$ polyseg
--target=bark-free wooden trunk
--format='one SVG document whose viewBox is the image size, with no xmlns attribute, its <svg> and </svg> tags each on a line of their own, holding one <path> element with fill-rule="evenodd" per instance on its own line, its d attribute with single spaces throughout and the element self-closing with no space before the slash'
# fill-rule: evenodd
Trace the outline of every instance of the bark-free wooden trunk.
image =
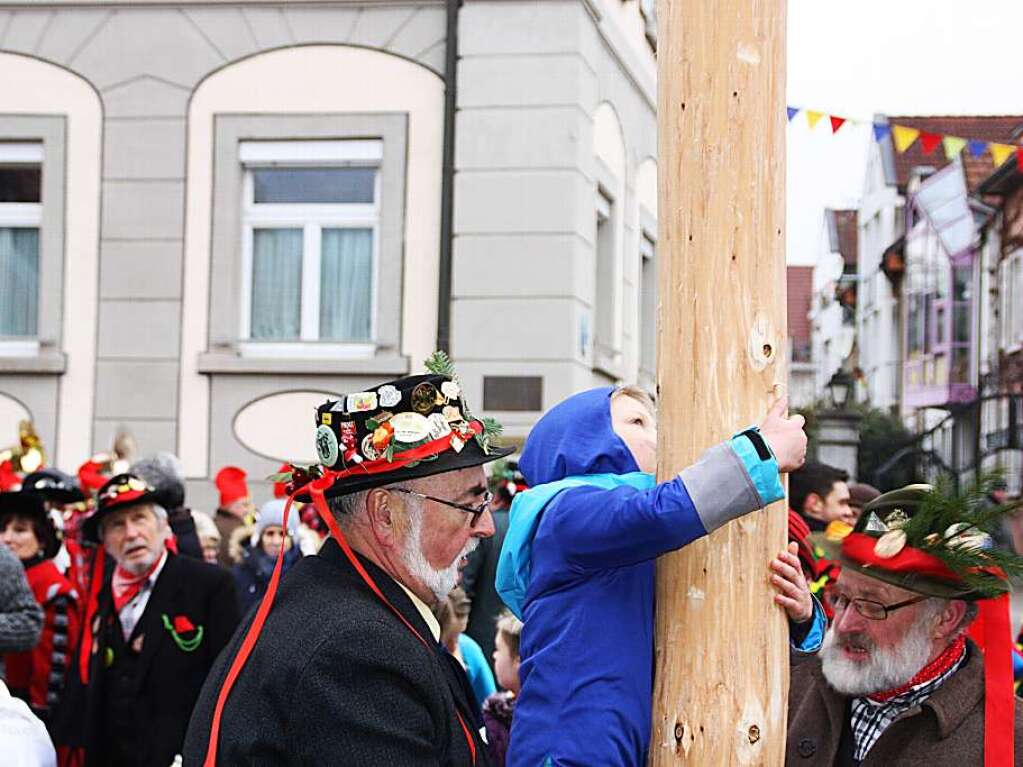
<svg viewBox="0 0 1023 767">
<path fill-rule="evenodd" d="M 659 479 L 671 477 L 708 447 L 761 420 L 776 398 L 775 385 L 786 381 L 784 204 L 785 200 L 785 1 L 779 0 L 659 0 L 659 134 Z M 767 564 L 786 545 L 786 505 L 780 502 L 736 522 L 658 562 L 655 682 L 651 765 L 783 765 L 788 678 L 787 628 L 783 612 L 774 605 Z"/>
</svg>

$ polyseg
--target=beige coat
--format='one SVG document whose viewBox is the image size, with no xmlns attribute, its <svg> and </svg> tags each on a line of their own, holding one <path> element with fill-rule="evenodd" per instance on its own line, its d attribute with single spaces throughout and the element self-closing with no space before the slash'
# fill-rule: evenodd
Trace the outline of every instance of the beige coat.
<svg viewBox="0 0 1023 767">
<path fill-rule="evenodd" d="M 983 767 L 984 695 L 983 663 L 979 649 L 970 642 L 970 657 L 966 663 L 920 706 L 909 710 L 883 733 L 869 752 L 860 767 Z M 845 763 L 837 760 L 842 731 L 847 715 L 847 699 L 832 689 L 824 679 L 819 658 L 813 658 L 793 668 L 790 693 L 786 767 L 837 767 Z M 1023 708 L 1015 700 L 1015 766 L 1023 767 Z"/>
</svg>

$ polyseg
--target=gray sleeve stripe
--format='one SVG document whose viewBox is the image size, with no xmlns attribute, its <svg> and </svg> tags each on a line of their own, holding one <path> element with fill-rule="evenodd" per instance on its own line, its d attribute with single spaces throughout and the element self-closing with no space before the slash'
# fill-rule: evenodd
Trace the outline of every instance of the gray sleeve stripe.
<svg viewBox="0 0 1023 767">
<path fill-rule="evenodd" d="M 730 521 L 762 507 L 761 500 L 739 457 L 726 442 L 706 450 L 697 461 L 679 474 L 708 534 Z"/>
</svg>

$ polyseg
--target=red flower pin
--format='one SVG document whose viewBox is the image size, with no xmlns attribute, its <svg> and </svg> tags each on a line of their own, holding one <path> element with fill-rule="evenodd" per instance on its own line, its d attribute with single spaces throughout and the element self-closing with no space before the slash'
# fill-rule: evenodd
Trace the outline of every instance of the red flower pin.
<svg viewBox="0 0 1023 767">
<path fill-rule="evenodd" d="M 174 631 L 180 634 L 182 634 L 195 631 L 195 627 L 186 615 L 179 615 L 174 617 L 173 622 Z"/>
</svg>

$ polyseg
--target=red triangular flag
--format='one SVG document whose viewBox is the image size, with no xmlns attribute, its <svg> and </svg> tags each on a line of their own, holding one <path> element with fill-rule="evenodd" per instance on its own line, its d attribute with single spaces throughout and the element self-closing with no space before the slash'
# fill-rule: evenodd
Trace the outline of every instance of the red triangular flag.
<svg viewBox="0 0 1023 767">
<path fill-rule="evenodd" d="M 928 155 L 933 152 L 936 147 L 942 142 L 943 135 L 921 131 L 920 138 L 923 154 Z"/>
<path fill-rule="evenodd" d="M 833 134 L 836 133 L 846 120 L 846 118 L 834 116 L 830 116 L 830 121 Z"/>
</svg>

